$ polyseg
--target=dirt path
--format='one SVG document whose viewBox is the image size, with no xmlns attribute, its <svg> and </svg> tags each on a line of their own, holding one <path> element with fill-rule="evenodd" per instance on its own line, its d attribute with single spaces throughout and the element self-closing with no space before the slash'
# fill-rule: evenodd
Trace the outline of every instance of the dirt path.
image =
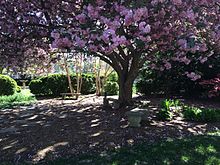
<svg viewBox="0 0 220 165">
<path fill-rule="evenodd" d="M 6 109 L 0 111 L 0 161 L 10 161 L 16 164 L 17 162 L 24 161 L 40 161 L 50 159 L 54 159 L 61 156 L 67 157 L 88 152 L 101 152 L 107 150 L 145 141 L 152 143 L 159 140 L 169 138 L 177 138 L 199 134 L 203 134 L 208 131 L 216 129 L 220 129 L 220 123 L 212 123 L 208 124 L 204 123 L 191 123 L 180 120 L 176 120 L 169 122 L 162 122 L 155 120 L 155 116 L 158 104 L 161 99 L 150 99 L 148 122 L 142 123 L 142 128 L 129 128 L 127 120 L 123 110 L 118 111 L 112 110 L 104 110 L 101 106 L 103 97 L 90 96 L 77 101 L 66 100 L 64 101 L 55 99 L 41 100 L 33 107 L 22 107 L 15 109 Z M 189 103 L 203 106 L 202 103 L 192 101 Z M 207 103 L 205 106 L 220 106 L 216 105 Z"/>
</svg>

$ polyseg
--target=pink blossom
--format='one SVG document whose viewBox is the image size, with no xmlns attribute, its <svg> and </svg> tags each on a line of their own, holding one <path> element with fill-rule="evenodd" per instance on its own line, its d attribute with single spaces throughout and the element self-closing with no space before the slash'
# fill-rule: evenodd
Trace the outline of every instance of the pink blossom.
<svg viewBox="0 0 220 165">
<path fill-rule="evenodd" d="M 182 49 L 186 49 L 187 47 L 187 41 L 184 39 L 179 39 L 177 42 L 177 43 Z"/>
<path fill-rule="evenodd" d="M 51 31 L 51 37 L 55 39 L 56 39 L 60 38 L 60 34 L 57 32 L 53 31 L 52 33 Z"/>
<path fill-rule="evenodd" d="M 206 62 L 208 59 L 209 58 L 205 57 L 200 59 L 200 63 L 202 63 L 202 64 Z"/>
<path fill-rule="evenodd" d="M 202 52 L 206 52 L 208 49 L 206 45 L 207 44 L 203 44 L 201 45 L 199 50 Z"/>
<path fill-rule="evenodd" d="M 159 69 L 160 71 L 164 71 L 164 67 L 160 67 Z"/>
<path fill-rule="evenodd" d="M 104 33 L 100 38 L 106 43 L 109 43 L 109 35 Z"/>
<path fill-rule="evenodd" d="M 131 11 L 129 11 L 127 15 L 125 17 L 125 26 L 130 26 L 133 22 L 133 12 Z"/>
<path fill-rule="evenodd" d="M 123 16 L 129 15 L 130 12 L 129 9 L 126 8 L 120 12 L 120 15 Z"/>
<path fill-rule="evenodd" d="M 78 37 L 76 37 L 76 45 L 80 47 L 81 48 L 85 47 L 86 44 L 87 43 Z"/>
<path fill-rule="evenodd" d="M 180 62 L 183 62 L 187 65 L 189 65 L 191 61 L 191 60 L 186 57 L 182 57 L 184 58 L 180 58 Z"/>
<path fill-rule="evenodd" d="M 151 29 L 151 27 L 148 23 L 146 26 L 146 22 L 141 22 L 139 25 L 139 30 L 140 30 L 144 33 L 150 33 Z"/>
<path fill-rule="evenodd" d="M 51 48 L 58 48 L 57 41 L 58 40 L 54 40 L 51 45 Z"/>
<path fill-rule="evenodd" d="M 70 48 L 72 46 L 72 42 L 67 38 L 65 37 L 66 38 L 61 38 L 55 39 L 52 43 L 51 47 L 54 48 L 63 49 Z"/>
<path fill-rule="evenodd" d="M 102 0 L 96 0 L 96 3 L 101 6 L 102 5 L 104 4 L 104 1 Z"/>
<path fill-rule="evenodd" d="M 134 20 L 136 21 L 140 21 L 142 17 L 146 17 L 148 15 L 148 11 L 147 8 L 141 8 L 137 9 L 134 13 Z"/>
<path fill-rule="evenodd" d="M 89 48 L 91 52 L 97 52 L 98 50 L 97 46 L 93 45 L 89 45 Z"/>
<path fill-rule="evenodd" d="M 76 20 L 77 20 L 81 23 L 83 24 L 86 23 L 86 15 L 82 13 L 83 14 L 80 14 L 76 16 Z"/>
<path fill-rule="evenodd" d="M 187 10 L 187 13 L 186 11 L 187 16 L 190 20 L 194 20 L 196 16 L 195 15 L 193 10 Z"/>
<path fill-rule="evenodd" d="M 197 74 L 194 72 L 188 73 L 187 71 L 186 75 L 187 73 L 187 77 L 188 77 L 193 81 L 195 81 L 201 78 L 201 75 Z"/>
<path fill-rule="evenodd" d="M 119 36 L 115 37 L 112 39 L 112 40 L 116 46 L 121 45 L 119 44 L 124 44 L 124 46 L 127 42 L 127 40 L 125 36 L 117 37 Z"/>
<path fill-rule="evenodd" d="M 66 37 L 62 39 L 62 43 L 64 47 L 68 47 L 68 48 L 72 46 L 72 42 L 67 38 Z"/>
<path fill-rule="evenodd" d="M 144 33 L 150 33 L 151 29 L 150 25 L 148 23 L 148 26 L 147 24 L 143 30 Z"/>
<path fill-rule="evenodd" d="M 205 87 L 209 89 L 209 93 L 208 93 L 209 95 L 207 96 L 211 97 L 215 97 L 220 95 L 220 74 L 218 74 L 217 77 L 214 78 L 209 80 L 204 80 L 199 83 L 199 84 L 204 86 Z"/>
<path fill-rule="evenodd" d="M 110 22 L 108 26 L 110 26 L 108 27 L 115 30 L 119 28 L 120 28 L 121 25 L 119 21 L 117 20 L 112 21 L 114 22 Z"/>
<path fill-rule="evenodd" d="M 141 30 L 141 31 L 145 28 L 146 22 L 140 22 L 139 25 L 139 30 Z"/>
<path fill-rule="evenodd" d="M 151 64 L 148 66 L 152 69 L 157 69 L 157 66 L 155 64 Z"/>
<path fill-rule="evenodd" d="M 181 5 L 182 4 L 182 0 L 172 0 L 173 4 L 176 5 Z"/>
<path fill-rule="evenodd" d="M 87 8 L 88 12 L 88 16 L 93 19 L 95 19 L 99 17 L 99 15 L 98 8 L 94 8 L 90 3 Z"/>
<path fill-rule="evenodd" d="M 115 30 L 111 29 L 108 29 L 104 31 L 104 34 L 109 35 L 115 36 Z"/>
<path fill-rule="evenodd" d="M 157 5 L 159 1 L 157 0 L 152 0 L 151 3 L 152 6 L 156 6 Z"/>
<path fill-rule="evenodd" d="M 172 68 L 171 63 L 167 62 L 166 62 L 164 66 L 167 70 L 171 69 Z"/>
</svg>

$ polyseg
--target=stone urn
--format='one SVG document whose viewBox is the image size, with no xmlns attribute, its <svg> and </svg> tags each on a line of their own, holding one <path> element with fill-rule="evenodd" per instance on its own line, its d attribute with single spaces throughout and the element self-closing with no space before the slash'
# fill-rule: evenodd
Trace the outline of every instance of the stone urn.
<svg viewBox="0 0 220 165">
<path fill-rule="evenodd" d="M 145 114 L 143 112 L 137 111 L 128 111 L 130 112 L 126 112 L 126 116 L 128 117 L 129 126 L 134 127 L 140 127 L 141 126 L 140 123 L 142 119 L 142 116 Z"/>
</svg>

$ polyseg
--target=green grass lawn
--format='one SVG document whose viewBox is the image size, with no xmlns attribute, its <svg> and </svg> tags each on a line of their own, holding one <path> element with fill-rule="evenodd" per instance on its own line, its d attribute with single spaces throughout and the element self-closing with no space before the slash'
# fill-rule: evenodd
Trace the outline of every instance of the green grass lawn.
<svg viewBox="0 0 220 165">
<path fill-rule="evenodd" d="M 24 89 L 26 90 L 21 90 L 21 92 L 13 94 L 14 95 L 6 96 L 0 96 L 0 109 L 9 108 L 10 108 L 17 105 L 28 105 L 36 101 L 35 97 L 34 96 L 30 91 L 31 90 Z"/>
<path fill-rule="evenodd" d="M 76 158 L 70 159 L 60 159 L 52 162 L 48 162 L 45 164 L 54 165 L 114 165 L 143 165 L 147 164 L 152 165 L 156 164 L 157 165 L 180 165 L 184 164 L 195 165 L 220 165 L 220 136 L 219 131 L 218 133 L 214 133 L 210 135 L 204 136 L 197 136 L 191 137 L 187 139 L 183 139 L 171 140 L 150 145 L 146 143 L 145 144 L 129 147 L 128 147 L 98 155 L 83 155 Z"/>
</svg>

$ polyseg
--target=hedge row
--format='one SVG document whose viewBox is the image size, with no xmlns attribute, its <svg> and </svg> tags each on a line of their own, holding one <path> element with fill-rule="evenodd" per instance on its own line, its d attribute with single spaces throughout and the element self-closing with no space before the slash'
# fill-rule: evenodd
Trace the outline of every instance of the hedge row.
<svg viewBox="0 0 220 165">
<path fill-rule="evenodd" d="M 29 87 L 32 93 L 39 96 L 48 96 L 50 95 L 55 96 L 59 96 L 61 92 L 62 93 L 70 92 L 68 82 L 67 76 L 62 74 L 52 74 L 48 76 L 43 76 L 37 79 L 32 80 L 29 85 Z M 82 86 L 81 93 L 84 94 L 90 94 L 95 92 L 95 80 L 94 76 L 87 74 L 83 74 L 82 77 Z M 76 90 L 77 86 L 77 79 L 76 75 L 71 75 L 71 82 L 72 80 L 73 89 Z"/>
<path fill-rule="evenodd" d="M 52 74 L 48 76 L 43 76 L 33 80 L 30 82 L 29 87 L 32 93 L 38 96 L 60 96 L 60 93 L 66 93 L 70 92 L 68 82 L 67 76 L 62 74 Z M 83 74 L 82 77 L 82 83 L 81 94 L 85 95 L 95 93 L 96 89 L 95 76 L 91 74 Z M 108 78 L 108 82 L 105 84 L 104 89 L 108 94 L 109 95 L 113 95 L 118 93 L 118 87 L 116 82 L 115 81 L 115 77 L 110 76 L 110 78 Z M 74 91 L 77 87 L 77 79 L 76 75 L 71 75 L 71 79 Z"/>
</svg>

